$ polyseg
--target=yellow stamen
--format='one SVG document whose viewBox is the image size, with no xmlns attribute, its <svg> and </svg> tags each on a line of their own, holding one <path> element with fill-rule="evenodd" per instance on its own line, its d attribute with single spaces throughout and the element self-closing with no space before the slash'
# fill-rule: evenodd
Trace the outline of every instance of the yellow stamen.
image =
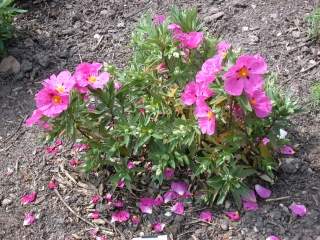
<svg viewBox="0 0 320 240">
<path fill-rule="evenodd" d="M 213 119 L 214 115 L 215 114 L 211 111 L 208 112 L 208 117 L 209 119 Z"/>
<path fill-rule="evenodd" d="M 239 71 L 238 73 L 238 77 L 241 78 L 245 78 L 249 76 L 249 71 L 246 67 L 242 67 Z"/>
<path fill-rule="evenodd" d="M 60 85 L 59 85 L 56 87 L 56 91 L 60 93 L 60 94 L 64 93 L 65 89 L 64 86 Z"/>
<path fill-rule="evenodd" d="M 97 79 L 95 76 L 91 76 L 88 78 L 88 82 L 93 83 L 94 83 L 98 80 Z"/>
<path fill-rule="evenodd" d="M 55 104 L 60 104 L 62 102 L 62 98 L 60 96 L 56 95 L 52 97 L 52 102 Z"/>
<path fill-rule="evenodd" d="M 255 98 L 252 98 L 250 101 L 250 102 L 253 106 L 257 104 L 257 102 Z"/>
</svg>

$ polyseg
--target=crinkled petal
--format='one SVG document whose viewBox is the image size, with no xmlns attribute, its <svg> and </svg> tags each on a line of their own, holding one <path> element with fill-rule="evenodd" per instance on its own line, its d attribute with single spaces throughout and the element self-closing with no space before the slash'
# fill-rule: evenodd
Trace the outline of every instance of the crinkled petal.
<svg viewBox="0 0 320 240">
<path fill-rule="evenodd" d="M 213 215 L 211 211 L 205 210 L 207 211 L 202 211 L 199 216 L 200 221 L 201 220 L 209 223 L 212 222 L 213 218 Z"/>
<path fill-rule="evenodd" d="M 242 94 L 244 86 L 244 84 L 243 80 L 235 78 L 229 78 L 224 80 L 224 88 L 226 92 L 230 95 L 235 96 L 240 96 Z"/>
<path fill-rule="evenodd" d="M 178 181 L 176 182 L 172 182 L 171 185 L 171 191 L 176 192 L 178 195 L 183 196 L 188 190 L 188 184 L 182 181 Z"/>
<path fill-rule="evenodd" d="M 255 190 L 259 197 L 264 198 L 262 199 L 266 199 L 270 197 L 272 192 L 270 192 L 272 191 L 258 184 L 255 185 Z"/>
<path fill-rule="evenodd" d="M 178 202 L 176 203 L 172 206 L 171 211 L 175 213 L 175 214 L 182 215 L 184 214 L 184 204 L 182 202 Z"/>
<path fill-rule="evenodd" d="M 225 215 L 232 221 L 238 221 L 240 220 L 240 216 L 238 211 L 227 211 L 229 212 L 225 212 Z"/>
<path fill-rule="evenodd" d="M 297 217 L 302 217 L 306 215 L 307 213 L 307 209 L 304 205 L 300 204 L 292 203 L 289 207 L 289 208 L 292 212 L 293 215 Z"/>
</svg>

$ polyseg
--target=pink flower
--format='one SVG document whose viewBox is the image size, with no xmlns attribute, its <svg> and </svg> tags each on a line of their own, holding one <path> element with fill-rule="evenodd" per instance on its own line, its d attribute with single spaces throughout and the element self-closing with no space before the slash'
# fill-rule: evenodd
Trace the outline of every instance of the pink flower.
<svg viewBox="0 0 320 240">
<path fill-rule="evenodd" d="M 258 201 L 256 199 L 256 195 L 254 191 L 252 190 L 251 190 L 247 192 L 247 194 L 241 197 L 242 201 L 254 202 Z"/>
<path fill-rule="evenodd" d="M 107 193 L 104 197 L 107 202 L 113 201 L 112 200 L 112 194 L 111 193 Z"/>
<path fill-rule="evenodd" d="M 213 215 L 211 211 L 205 210 L 207 211 L 202 211 L 199 216 L 199 219 L 205 222 L 209 222 L 208 223 L 212 222 L 213 218 Z"/>
<path fill-rule="evenodd" d="M 224 80 L 224 88 L 227 93 L 234 96 L 239 96 L 242 94 L 243 90 L 247 93 L 251 93 L 258 89 L 261 89 L 263 85 L 263 80 L 262 75 L 267 72 L 267 65 L 265 61 L 261 56 L 257 55 L 242 55 L 237 59 L 236 64 L 229 69 L 223 76 Z"/>
<path fill-rule="evenodd" d="M 28 226 L 35 223 L 36 221 L 36 217 L 34 213 L 32 212 L 26 214 L 24 219 L 23 226 Z"/>
<path fill-rule="evenodd" d="M 178 202 L 176 203 L 171 207 L 171 211 L 179 215 L 183 215 L 184 213 L 184 204 L 182 202 Z"/>
<path fill-rule="evenodd" d="M 153 230 L 158 233 L 163 232 L 164 228 L 165 228 L 165 224 L 164 223 L 156 222 L 158 223 L 154 223 L 152 226 Z"/>
<path fill-rule="evenodd" d="M 118 81 L 115 81 L 114 83 L 114 87 L 117 91 L 121 89 L 122 87 L 122 83 Z"/>
<path fill-rule="evenodd" d="M 180 40 L 181 46 L 183 48 L 194 49 L 198 48 L 201 44 L 202 43 L 204 34 L 201 32 L 191 32 L 187 33 L 183 33 L 183 35 Z"/>
<path fill-rule="evenodd" d="M 280 238 L 276 236 L 272 235 L 268 237 L 267 236 L 266 240 L 280 240 Z"/>
<path fill-rule="evenodd" d="M 141 198 L 140 200 L 139 207 L 142 213 L 152 214 L 152 209 L 154 205 L 154 199 L 150 198 Z"/>
<path fill-rule="evenodd" d="M 74 159 L 69 160 L 69 165 L 74 168 L 78 166 L 79 164 L 80 166 L 80 160 L 78 159 L 72 158 Z"/>
<path fill-rule="evenodd" d="M 166 63 L 160 63 L 159 66 L 158 64 L 156 68 L 155 68 L 158 73 L 161 74 L 168 72 L 168 69 L 166 65 L 164 64 Z"/>
<path fill-rule="evenodd" d="M 182 181 L 177 181 L 179 182 L 172 182 L 171 185 L 171 191 L 175 192 L 176 193 L 181 196 L 183 196 L 188 190 L 188 184 Z"/>
<path fill-rule="evenodd" d="M 45 148 L 47 154 L 49 154 L 53 155 L 57 154 L 58 150 L 58 147 L 56 146 L 49 146 Z"/>
<path fill-rule="evenodd" d="M 137 215 L 132 215 L 131 220 L 132 224 L 137 225 L 141 222 L 141 218 Z"/>
<path fill-rule="evenodd" d="M 182 31 L 182 29 L 180 25 L 173 23 L 168 25 L 168 30 L 169 30 L 174 33 L 181 33 Z"/>
<path fill-rule="evenodd" d="M 122 208 L 124 206 L 124 202 L 121 200 L 115 200 L 114 199 L 113 204 L 116 208 Z"/>
<path fill-rule="evenodd" d="M 58 187 L 58 182 L 54 179 L 52 179 L 48 184 L 48 188 L 51 190 L 57 189 Z"/>
<path fill-rule="evenodd" d="M 260 118 L 264 118 L 268 116 L 269 116 L 272 111 L 272 104 L 271 100 L 268 97 L 263 90 L 257 90 L 250 94 L 248 94 L 248 96 L 249 100 L 253 109 L 254 109 L 256 116 Z"/>
<path fill-rule="evenodd" d="M 222 41 L 217 44 L 217 49 L 218 55 L 223 56 L 221 57 L 225 57 L 225 56 L 230 48 L 231 48 L 231 44 L 229 44 L 229 43 L 225 41 Z"/>
<path fill-rule="evenodd" d="M 127 167 L 129 170 L 135 168 L 135 166 L 134 162 L 130 161 L 129 161 L 127 165 Z"/>
<path fill-rule="evenodd" d="M 153 22 L 155 25 L 159 25 L 163 24 L 164 20 L 165 22 L 166 17 L 163 15 L 155 15 L 153 18 Z"/>
<path fill-rule="evenodd" d="M 99 195 L 95 195 L 91 197 L 91 199 L 90 204 L 94 204 L 95 205 L 99 203 L 102 199 L 103 198 Z"/>
<path fill-rule="evenodd" d="M 213 95 L 213 91 L 208 87 L 208 84 L 204 83 L 197 83 L 193 81 L 191 82 L 189 82 L 185 87 L 184 91 L 181 96 L 182 102 L 186 105 L 192 105 L 192 104 L 201 102 L 209 98 Z"/>
<path fill-rule="evenodd" d="M 24 195 L 25 196 L 21 197 L 21 201 L 20 199 L 22 205 L 26 205 L 35 201 L 37 197 L 37 193 L 36 192 L 32 192 L 32 193 Z"/>
<path fill-rule="evenodd" d="M 245 211 L 256 211 L 258 208 L 258 204 L 256 202 L 244 201 L 243 202 L 243 207 Z"/>
<path fill-rule="evenodd" d="M 35 110 L 34 110 L 31 116 L 30 118 L 29 116 L 28 120 L 27 118 L 25 122 L 26 126 L 30 127 L 36 124 L 38 124 L 43 116 L 42 112 L 38 109 L 37 109 Z"/>
<path fill-rule="evenodd" d="M 130 217 L 130 216 L 129 212 L 125 210 L 120 210 L 122 211 L 117 211 L 112 214 L 111 223 L 116 222 L 121 222 L 119 223 L 127 221 Z"/>
<path fill-rule="evenodd" d="M 125 187 L 125 183 L 124 179 L 122 179 L 118 181 L 117 186 L 118 187 L 121 189 L 123 189 Z"/>
<path fill-rule="evenodd" d="M 99 74 L 100 69 L 102 68 L 102 64 L 98 63 L 91 63 L 93 64 L 87 63 L 82 63 L 77 66 L 74 76 L 79 87 L 85 87 L 89 86 L 93 88 L 94 89 L 103 89 L 106 84 L 108 83 L 110 76 L 109 72 L 104 72 Z"/>
<path fill-rule="evenodd" d="M 271 140 L 267 137 L 264 137 L 262 140 L 262 144 L 265 145 L 267 145 L 270 141 Z"/>
<path fill-rule="evenodd" d="M 161 206 L 164 202 L 164 200 L 162 196 L 160 195 L 158 195 L 154 200 L 154 205 L 157 206 Z"/>
<path fill-rule="evenodd" d="M 47 88 L 49 88 L 54 91 L 55 91 L 59 94 L 63 95 L 66 94 L 68 95 L 71 91 L 73 88 L 75 84 L 75 80 L 72 77 L 70 72 L 68 71 L 62 71 L 62 72 L 57 75 L 58 76 L 52 75 L 51 75 L 49 79 L 44 80 L 44 81 L 43 85 Z"/>
<path fill-rule="evenodd" d="M 198 122 L 200 129 L 203 134 L 213 135 L 215 133 L 216 125 L 216 119 L 215 115 L 212 110 L 206 103 L 201 103 L 203 104 L 198 104 L 195 111 L 195 114 L 198 118 Z"/>
<path fill-rule="evenodd" d="M 88 217 L 92 219 L 99 219 L 100 218 L 100 214 L 99 211 L 95 210 L 95 211 L 89 214 Z"/>
<path fill-rule="evenodd" d="M 164 172 L 164 176 L 166 180 L 169 180 L 173 178 L 174 176 L 174 169 L 172 168 L 165 168 Z"/>
<path fill-rule="evenodd" d="M 283 154 L 288 155 L 294 155 L 295 153 L 295 152 L 292 147 L 288 145 L 284 145 L 284 146 L 280 148 L 280 152 Z"/>
<path fill-rule="evenodd" d="M 225 212 L 225 215 L 232 221 L 238 221 L 240 220 L 240 216 L 238 211 L 228 211 L 230 212 Z"/>
<path fill-rule="evenodd" d="M 164 203 L 167 203 L 178 198 L 178 194 L 176 192 L 172 191 L 169 191 L 165 193 L 163 199 L 164 197 Z"/>
<path fill-rule="evenodd" d="M 302 217 L 306 215 L 307 213 L 307 209 L 304 205 L 300 204 L 292 203 L 289 207 L 289 208 L 292 212 L 293 215 L 297 217 Z"/>
<path fill-rule="evenodd" d="M 260 197 L 264 199 L 268 198 L 270 197 L 272 192 L 270 192 L 272 191 L 258 184 L 255 185 L 255 190 L 256 192 L 259 196 Z"/>
<path fill-rule="evenodd" d="M 222 67 L 222 60 L 221 56 L 217 55 L 213 57 L 208 59 L 204 62 L 202 66 L 201 71 L 198 72 L 196 76 L 196 82 L 199 83 L 211 83 L 215 80 L 216 76 L 217 73 L 221 71 Z"/>
<path fill-rule="evenodd" d="M 75 143 L 72 148 L 74 148 L 72 149 L 78 152 L 82 152 L 87 150 L 88 148 L 89 150 L 89 145 L 87 144 L 79 143 Z"/>
</svg>

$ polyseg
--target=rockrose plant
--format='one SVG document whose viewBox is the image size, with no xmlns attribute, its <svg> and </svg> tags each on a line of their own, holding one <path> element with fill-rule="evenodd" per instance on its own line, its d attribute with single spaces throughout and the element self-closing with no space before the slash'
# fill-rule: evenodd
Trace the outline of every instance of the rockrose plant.
<svg viewBox="0 0 320 240">
<path fill-rule="evenodd" d="M 37 93 L 35 99 L 37 108 L 26 122 L 28 126 L 35 125 L 45 128 L 48 133 L 47 141 L 56 141 L 59 137 L 71 140 L 77 146 L 84 146 L 81 156 L 82 168 L 87 171 L 93 171 L 107 169 L 112 175 L 109 180 L 117 187 L 133 190 L 132 186 L 149 177 L 157 184 L 179 177 L 190 183 L 191 189 L 187 184 L 183 195 L 191 196 L 196 191 L 203 191 L 206 201 L 222 204 L 229 193 L 239 202 L 248 192 L 248 178 L 259 177 L 272 183 L 274 177 L 273 173 L 277 168 L 277 159 L 279 154 L 293 154 L 294 150 L 288 144 L 288 140 L 281 132 L 288 124 L 287 117 L 296 111 L 295 105 L 274 86 L 275 75 L 269 72 L 266 58 L 258 53 L 245 53 L 233 48 L 231 44 L 212 37 L 204 31 L 195 11 L 180 11 L 174 8 L 169 16 L 158 15 L 153 18 L 144 17 L 132 37 L 132 58 L 125 69 L 116 69 L 113 65 L 93 62 L 83 62 L 78 65 L 73 73 L 65 70 L 44 80 L 42 89 Z M 180 196 L 176 189 L 157 199 L 165 202 Z M 151 211 L 155 203 L 146 197 L 140 207 L 144 211 Z M 184 205 L 176 205 L 175 210 L 180 212 Z"/>
</svg>

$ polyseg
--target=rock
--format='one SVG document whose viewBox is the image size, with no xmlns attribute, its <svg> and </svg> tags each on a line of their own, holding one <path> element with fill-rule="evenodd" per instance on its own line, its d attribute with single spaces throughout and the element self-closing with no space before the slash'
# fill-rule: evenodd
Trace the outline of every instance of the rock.
<svg viewBox="0 0 320 240">
<path fill-rule="evenodd" d="M 294 173 L 296 173 L 299 168 L 300 168 L 301 164 L 301 160 L 296 158 L 288 158 L 284 160 L 280 166 L 280 168 L 281 168 L 283 172 L 291 174 Z"/>
<path fill-rule="evenodd" d="M 125 23 L 122 21 L 120 21 L 117 25 L 118 28 L 124 28 L 125 27 Z"/>
<path fill-rule="evenodd" d="M 281 212 L 278 210 L 274 210 L 270 212 L 270 217 L 276 220 L 282 219 L 281 218 Z"/>
<path fill-rule="evenodd" d="M 30 60 L 24 59 L 23 59 L 21 63 L 21 70 L 24 72 L 28 72 L 32 70 L 32 62 L 28 61 Z"/>
<path fill-rule="evenodd" d="M 31 38 L 27 38 L 24 42 L 24 44 L 27 48 L 32 47 L 34 46 L 34 42 Z"/>
<path fill-rule="evenodd" d="M 41 66 L 43 67 L 47 67 L 49 64 L 49 56 L 47 55 L 38 55 L 37 54 L 36 59 Z"/>
<path fill-rule="evenodd" d="M 221 229 L 225 231 L 229 230 L 229 223 L 227 221 L 223 220 L 220 225 Z"/>
<path fill-rule="evenodd" d="M 109 13 L 109 11 L 107 10 L 102 10 L 101 12 L 100 10 L 100 15 L 108 15 Z"/>
<path fill-rule="evenodd" d="M 6 198 L 2 200 L 1 205 L 4 206 L 10 205 L 12 202 L 12 200 L 7 198 Z"/>
<path fill-rule="evenodd" d="M 3 59 L 0 64 L 0 73 L 14 73 L 16 74 L 20 72 L 20 67 L 21 69 L 20 63 L 12 56 L 8 56 Z"/>
<path fill-rule="evenodd" d="M 243 32 L 245 32 L 249 30 L 249 27 L 245 26 L 243 26 L 242 29 Z"/>
<path fill-rule="evenodd" d="M 66 4 L 65 8 L 68 9 L 72 9 L 74 7 L 70 4 Z"/>
<path fill-rule="evenodd" d="M 259 37 L 255 35 L 249 35 L 248 39 L 249 37 L 249 44 L 252 45 L 253 45 L 259 42 Z"/>
<path fill-rule="evenodd" d="M 219 12 L 219 8 L 214 7 L 210 7 L 208 11 L 208 15 L 214 14 Z"/>
<path fill-rule="evenodd" d="M 209 23 L 219 19 L 223 17 L 224 16 L 224 12 L 220 11 L 222 12 L 219 12 L 209 16 L 206 16 L 204 19 L 205 22 Z"/>
<path fill-rule="evenodd" d="M 314 239 L 316 240 L 320 240 L 320 236 L 318 236 Z"/>
<path fill-rule="evenodd" d="M 231 203 L 228 199 L 225 203 L 225 209 L 229 209 L 231 207 Z"/>
<path fill-rule="evenodd" d="M 293 37 L 296 38 L 300 38 L 301 32 L 299 31 L 293 31 L 292 34 Z"/>
</svg>

